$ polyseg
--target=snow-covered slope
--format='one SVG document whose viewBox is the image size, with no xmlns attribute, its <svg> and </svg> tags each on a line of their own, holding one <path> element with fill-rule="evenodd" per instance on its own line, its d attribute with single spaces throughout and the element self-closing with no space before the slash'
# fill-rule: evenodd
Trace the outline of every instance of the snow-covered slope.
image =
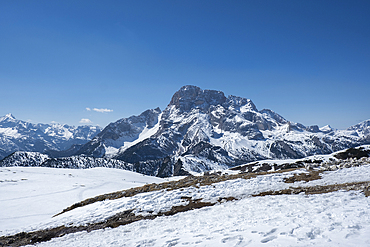
<svg viewBox="0 0 370 247">
<path fill-rule="evenodd" d="M 348 192 L 335 192 L 330 194 L 320 195 L 290 195 L 246 198 L 238 201 L 217 205 L 211 208 L 204 208 L 168 217 L 162 217 L 151 220 L 136 222 L 128 225 L 89 232 L 83 232 L 72 234 L 43 243 L 37 244 L 36 246 L 58 247 L 63 246 L 68 247 L 101 246 L 114 247 L 123 246 L 151 246 L 155 247 L 170 246 L 196 246 L 200 247 L 213 246 L 282 246 L 299 247 L 314 246 L 325 247 L 348 246 L 370 246 L 370 217 L 368 208 L 369 200 L 360 193 Z"/>
<path fill-rule="evenodd" d="M 46 152 L 50 150 L 61 151 L 69 148 L 75 144 L 84 144 L 90 140 L 101 131 L 101 127 L 97 126 L 80 126 L 76 127 L 72 126 L 57 124 L 34 124 L 20 120 L 18 120 L 10 114 L 5 115 L 7 116 L 0 117 L 0 159 L 1 159 L 15 151 L 23 151 Z"/>
<path fill-rule="evenodd" d="M 141 174 L 123 170 L 105 168 L 83 169 L 85 170 L 55 168 L 35 167 L 0 167 L 0 235 L 4 235 L 8 231 L 15 229 L 21 229 L 28 225 L 50 219 L 54 215 L 58 213 L 67 206 L 90 197 L 97 196 L 97 195 L 144 185 L 148 183 L 159 183 L 167 180 L 154 177 L 145 176 Z"/>
<path fill-rule="evenodd" d="M 220 198 L 227 198 L 231 197 L 238 199 L 255 195 L 268 191 L 288 189 L 292 184 L 284 182 L 284 179 L 290 177 L 298 171 L 290 172 L 265 175 L 258 176 L 250 179 L 243 179 L 229 180 L 198 188 L 193 186 L 184 188 L 177 190 L 170 190 L 164 191 L 162 190 L 139 194 L 131 197 L 123 197 L 119 199 L 97 202 L 78 208 L 55 217 L 44 225 L 37 226 L 32 230 L 45 229 L 62 225 L 75 226 L 84 225 L 90 223 L 102 222 L 116 214 L 129 210 L 133 210 L 132 212 L 137 215 L 156 215 L 170 210 L 175 206 L 187 205 L 190 202 L 185 198 L 190 196 L 193 201 L 200 199 L 204 202 L 217 203 Z M 324 174 L 322 179 L 307 182 L 303 181 L 293 183 L 293 187 L 308 187 L 316 185 L 350 183 L 357 182 L 370 181 L 370 165 L 364 166 L 356 167 L 349 169 L 343 169 L 332 172 L 328 172 Z"/>
<path fill-rule="evenodd" d="M 293 171 L 255 174 L 250 176 L 241 173 L 239 178 L 222 174 L 213 174 L 200 177 L 190 177 L 170 183 L 173 188 L 148 191 L 144 189 L 155 185 L 147 185 L 135 190 L 139 193 L 128 194 L 124 191 L 119 192 L 122 196 L 109 199 L 109 195 L 104 198 L 76 208 L 49 219 L 37 220 L 30 226 L 27 221 L 23 226 L 5 228 L 2 234 L 11 234 L 23 231 L 40 231 L 40 238 L 25 234 L 15 235 L 14 240 L 31 239 L 27 242 L 46 241 L 51 236 L 51 241 L 37 244 L 37 246 L 212 246 L 275 246 L 368 246 L 370 242 L 370 213 L 369 209 L 370 197 L 370 162 L 364 162 L 360 165 L 337 169 L 333 171 L 297 169 Z M 4 175 L 18 185 L 29 180 L 21 180 L 25 175 L 19 170 L 4 171 Z M 66 173 L 62 180 L 72 179 L 77 188 L 83 187 L 80 178 L 82 173 L 90 170 L 72 170 L 82 172 L 79 176 L 76 172 L 70 176 L 66 170 L 60 170 Z M 31 206 L 36 204 L 36 196 L 26 197 L 19 197 Z M 131 221 L 115 225 L 105 225 L 106 222 L 118 222 L 127 216 L 131 217 Z M 100 230 L 83 230 L 95 226 L 101 226 Z M 28 189 L 32 190 L 34 184 L 30 181 Z M 308 177 L 307 181 L 298 179 L 300 177 Z M 5 198 L 15 193 L 5 193 Z M 15 208 L 4 207 L 13 212 Z M 68 230 L 73 230 L 73 234 L 68 234 Z M 296 181 L 287 181 L 295 177 Z M 57 179 L 51 184 L 58 184 Z M 313 174 L 319 175 L 315 177 L 309 176 Z"/>
<path fill-rule="evenodd" d="M 0 166 L 3 167 L 21 166 L 28 167 L 38 167 L 42 166 L 43 163 L 50 158 L 47 154 L 43 154 L 38 152 L 31 152 L 17 151 L 8 156 L 1 160 L 0 161 Z"/>
<path fill-rule="evenodd" d="M 127 147 L 131 146 L 149 137 L 158 130 L 158 119 L 160 116 L 161 110 L 158 108 L 149 110 L 142 113 L 138 116 L 132 116 L 128 118 L 124 118 L 110 124 L 104 128 L 102 132 L 101 132 L 89 142 L 82 146 L 76 154 L 82 154 L 97 157 L 111 157 L 121 150 L 127 149 Z"/>
</svg>

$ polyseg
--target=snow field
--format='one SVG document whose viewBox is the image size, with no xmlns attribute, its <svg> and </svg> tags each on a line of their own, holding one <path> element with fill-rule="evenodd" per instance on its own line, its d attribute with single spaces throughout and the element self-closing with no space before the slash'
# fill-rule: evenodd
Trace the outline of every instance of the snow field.
<svg viewBox="0 0 370 247">
<path fill-rule="evenodd" d="M 239 200 L 177 214 L 173 216 L 159 217 L 153 220 L 144 220 L 116 228 L 70 234 L 60 238 L 56 238 L 48 242 L 38 244 L 35 246 L 75 246 L 184 246 L 331 246 L 370 246 L 370 212 L 369 208 L 370 198 L 357 191 L 342 192 L 338 191 L 333 193 L 313 195 L 290 195 L 255 197 L 249 197 Z"/>
<path fill-rule="evenodd" d="M 144 185 L 147 183 L 158 183 L 167 181 L 168 180 L 155 177 L 145 176 L 141 174 L 123 170 L 105 168 L 79 169 L 46 168 L 38 167 L 0 167 L 0 235 L 4 235 L 8 232 L 20 231 L 25 227 L 29 225 L 33 225 L 49 219 L 54 215 L 60 212 L 65 208 L 75 203 L 88 198 L 102 194 Z"/>
<path fill-rule="evenodd" d="M 296 182 L 293 184 L 284 183 L 283 179 L 287 177 L 291 176 L 295 173 L 304 172 L 303 169 L 290 172 L 265 175 L 261 175 L 247 180 L 243 179 L 228 180 L 210 185 L 197 187 L 188 187 L 170 191 L 164 190 L 142 193 L 136 195 L 132 197 L 125 197 L 113 200 L 100 201 L 67 212 L 37 225 L 27 228 L 27 231 L 31 231 L 56 227 L 63 225 L 70 226 L 74 226 L 85 225 L 89 223 L 94 223 L 101 222 L 118 213 L 133 209 L 133 213 L 137 215 L 147 215 L 151 214 L 155 215 L 161 212 L 170 211 L 173 206 L 187 205 L 188 201 L 181 198 L 186 197 L 190 197 L 194 200 L 199 199 L 203 202 L 207 202 L 216 203 L 219 198 L 233 197 L 239 199 L 245 198 L 270 190 L 280 190 L 298 186 L 305 187 L 319 185 L 348 183 L 352 182 L 369 181 L 370 175 L 370 165 L 360 166 L 331 172 L 324 173 L 322 179 L 306 182 Z"/>
<path fill-rule="evenodd" d="M 100 194 L 142 185 L 148 183 L 166 181 L 162 179 L 121 170 L 101 168 L 78 170 L 29 167 L 8 167 L 0 168 L 0 205 L 1 209 L 0 216 L 1 235 L 8 235 L 23 231 L 29 231 L 60 226 L 75 226 L 102 221 L 120 212 L 131 210 L 137 215 L 146 215 L 169 211 L 174 206 L 185 205 L 189 202 L 181 197 L 187 197 L 217 204 L 213 206 L 189 211 L 170 216 L 163 216 L 150 220 L 143 220 L 112 229 L 108 228 L 90 232 L 80 232 L 53 239 L 36 246 L 370 246 L 370 197 L 365 197 L 361 191 L 339 191 L 325 194 L 309 195 L 308 194 L 250 197 L 264 191 L 285 189 L 290 187 L 324 185 L 366 181 L 370 181 L 370 164 L 361 166 L 348 168 L 323 173 L 321 179 L 306 182 L 284 183 L 283 179 L 297 173 L 307 172 L 303 169 L 289 172 L 261 175 L 254 178 L 229 180 L 205 186 L 188 187 L 175 190 L 152 191 L 118 199 L 98 202 L 66 212 L 54 218 L 50 217 L 73 203 L 80 197 L 85 198 Z M 217 203 L 218 199 L 224 197 L 236 197 L 236 201 Z M 40 214 L 31 214 L 39 209 Z M 16 225 L 11 225 L 15 219 Z"/>
</svg>

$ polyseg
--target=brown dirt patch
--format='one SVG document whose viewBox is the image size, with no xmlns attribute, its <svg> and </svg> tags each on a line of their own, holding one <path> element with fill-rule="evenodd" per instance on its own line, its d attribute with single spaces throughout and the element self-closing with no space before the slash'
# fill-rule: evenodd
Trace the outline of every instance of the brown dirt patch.
<svg viewBox="0 0 370 247">
<path fill-rule="evenodd" d="M 286 178 L 284 180 L 285 183 L 292 183 L 300 181 L 304 181 L 307 182 L 315 180 L 321 179 L 321 175 L 323 171 L 309 171 L 311 172 L 307 173 L 294 174 L 292 177 Z"/>
</svg>

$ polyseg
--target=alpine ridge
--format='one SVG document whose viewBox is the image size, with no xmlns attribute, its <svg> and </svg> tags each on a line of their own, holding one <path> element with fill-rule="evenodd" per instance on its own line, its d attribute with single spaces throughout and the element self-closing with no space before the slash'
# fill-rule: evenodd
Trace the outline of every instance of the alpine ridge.
<svg viewBox="0 0 370 247">
<path fill-rule="evenodd" d="M 84 144 L 90 140 L 101 131 L 101 127 L 97 126 L 80 126 L 76 127 L 72 126 L 57 124 L 33 124 L 29 122 L 18 120 L 10 113 L 0 118 L 0 159 L 16 151 L 26 151 L 48 153 L 54 156 L 60 156 L 69 155 L 76 150 L 72 151 L 74 149 L 79 149 L 79 145 Z M 59 152 L 67 149 L 71 149 L 69 153 Z"/>
<path fill-rule="evenodd" d="M 336 130 L 329 127 L 307 126 L 287 120 L 270 109 L 259 110 L 252 100 L 236 96 L 225 96 L 223 92 L 214 90 L 203 90 L 195 86 L 188 85 L 183 87 L 173 95 L 167 107 L 162 111 L 158 108 L 145 111 L 140 115 L 122 119 L 110 124 L 92 139 L 71 153 L 76 157 L 80 155 L 89 156 L 97 158 L 110 158 L 130 164 L 133 170 L 149 175 L 163 176 L 183 175 L 213 170 L 225 169 L 258 160 L 273 159 L 296 159 L 318 154 L 329 154 L 340 150 L 370 143 L 370 119 L 344 130 Z"/>
</svg>

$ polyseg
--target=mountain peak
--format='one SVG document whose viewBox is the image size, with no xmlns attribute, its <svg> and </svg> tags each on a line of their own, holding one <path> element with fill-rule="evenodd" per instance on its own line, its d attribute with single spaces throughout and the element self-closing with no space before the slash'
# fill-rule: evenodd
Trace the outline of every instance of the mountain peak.
<svg viewBox="0 0 370 247">
<path fill-rule="evenodd" d="M 210 105 L 216 105 L 224 103 L 227 100 L 223 92 L 214 90 L 203 90 L 196 86 L 191 85 L 187 85 L 182 87 L 181 89 L 174 94 L 169 105 L 173 105 L 177 108 L 183 111 L 189 111 L 195 108 L 205 110 L 207 110 Z"/>
<path fill-rule="evenodd" d="M 5 115 L 5 117 L 15 119 L 15 117 L 10 113 L 9 113 Z"/>
<path fill-rule="evenodd" d="M 333 129 L 330 125 L 326 125 L 324 126 L 319 128 L 319 130 L 325 133 L 331 132 Z"/>
<path fill-rule="evenodd" d="M 228 98 L 229 101 L 231 106 L 234 107 L 240 107 L 242 111 L 247 111 L 249 110 L 258 112 L 256 111 L 258 111 L 256 107 L 252 101 L 252 100 L 244 98 L 237 96 L 229 95 Z"/>
<path fill-rule="evenodd" d="M 13 121 L 17 119 L 10 113 L 9 113 L 4 116 L 0 118 L 0 121 L 6 121 L 4 120 L 9 121 Z"/>
<path fill-rule="evenodd" d="M 222 91 L 202 89 L 196 86 L 191 85 L 187 85 L 180 88 L 173 96 L 169 105 L 170 106 L 174 105 L 177 108 L 183 111 L 190 111 L 193 109 L 200 109 L 206 112 L 210 106 L 225 105 L 232 108 L 239 109 L 244 112 L 247 111 L 252 111 L 259 112 L 251 99 L 244 98 L 237 96 L 230 95 L 226 98 Z"/>
</svg>

